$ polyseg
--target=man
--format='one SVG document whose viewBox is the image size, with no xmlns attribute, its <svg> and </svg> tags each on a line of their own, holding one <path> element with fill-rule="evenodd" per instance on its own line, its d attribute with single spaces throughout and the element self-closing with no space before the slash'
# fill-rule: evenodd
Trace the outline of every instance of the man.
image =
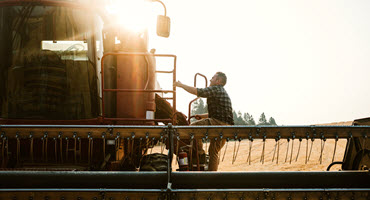
<svg viewBox="0 0 370 200">
<path fill-rule="evenodd" d="M 197 115 L 194 116 L 198 121 L 193 122 L 191 125 L 234 125 L 232 110 L 233 112 L 231 101 L 224 87 L 227 81 L 227 78 L 225 74 L 221 72 L 217 72 L 210 81 L 210 86 L 206 88 L 197 88 L 193 87 L 183 84 L 179 81 L 175 82 L 174 85 L 182 88 L 188 92 L 195 95 L 199 97 L 207 98 L 208 113 Z M 225 140 L 216 140 L 216 141 L 212 139 L 210 142 L 209 151 L 209 155 L 210 157 L 208 171 L 217 171 L 219 162 L 219 153 L 221 149 L 225 144 Z M 197 141 L 199 154 L 204 153 L 202 140 Z"/>
</svg>

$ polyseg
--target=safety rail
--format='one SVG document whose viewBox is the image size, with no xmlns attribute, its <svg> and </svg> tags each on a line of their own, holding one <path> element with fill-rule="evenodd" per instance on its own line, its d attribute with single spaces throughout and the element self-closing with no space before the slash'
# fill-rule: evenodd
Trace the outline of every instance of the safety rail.
<svg viewBox="0 0 370 200">
<path fill-rule="evenodd" d="M 197 77 L 198 75 L 203 77 L 205 80 L 205 87 L 209 86 L 208 85 L 208 81 L 206 76 L 202 74 L 198 73 L 196 73 L 194 77 L 194 87 L 197 87 Z M 188 121 L 189 125 L 190 123 L 191 118 L 195 117 L 193 116 L 191 116 L 191 107 L 192 103 L 198 100 L 200 98 L 198 97 L 194 99 L 189 103 L 188 114 Z"/>
<path fill-rule="evenodd" d="M 177 58 L 175 55 L 167 54 L 155 54 L 143 52 L 108 52 L 103 55 L 101 59 L 101 72 L 102 102 L 102 122 L 109 121 L 141 121 L 148 122 L 146 121 L 155 122 L 171 122 L 174 124 L 177 120 L 172 118 L 170 119 L 145 119 L 133 118 L 135 119 L 129 118 L 106 118 L 105 115 L 104 92 L 122 92 L 145 93 L 154 93 L 152 92 L 161 93 L 173 93 L 172 98 L 165 98 L 173 100 L 173 113 L 176 113 L 176 88 L 177 87 L 173 86 L 173 90 L 163 90 L 147 89 L 149 81 L 149 75 L 144 89 L 106 89 L 104 86 L 104 59 L 108 56 L 116 56 L 120 55 L 125 56 L 144 56 L 149 68 L 149 64 L 147 60 L 147 56 L 162 57 L 172 57 L 174 60 L 174 66 L 173 70 L 169 71 L 155 71 L 155 73 L 173 73 L 173 78 L 172 82 L 176 82 L 176 64 Z M 149 70 L 146 71 L 149 73 Z"/>
</svg>

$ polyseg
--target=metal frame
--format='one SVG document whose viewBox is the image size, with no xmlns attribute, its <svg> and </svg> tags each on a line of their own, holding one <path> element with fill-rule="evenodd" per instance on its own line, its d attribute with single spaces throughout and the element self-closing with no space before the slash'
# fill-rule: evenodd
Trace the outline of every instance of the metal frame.
<svg viewBox="0 0 370 200">
<path fill-rule="evenodd" d="M 224 138 L 235 139 L 276 139 L 304 139 L 308 140 L 317 139 L 332 139 L 343 138 L 350 139 L 354 137 L 360 137 L 367 138 L 370 133 L 370 126 L 195 126 L 174 126 L 170 124 L 167 126 L 148 126 L 112 125 L 0 125 L 0 134 L 15 138 L 17 133 L 20 134 L 28 135 L 32 132 L 35 137 L 42 136 L 46 133 L 50 136 L 58 136 L 61 132 L 69 137 L 73 136 L 73 133 L 77 133 L 83 136 L 89 133 L 93 137 L 100 137 L 106 133 L 110 133 L 110 137 L 114 138 L 118 135 L 120 137 L 130 137 L 134 134 L 136 137 L 140 137 L 149 135 L 149 137 L 160 137 L 162 133 L 168 129 L 175 132 L 173 133 L 180 139 L 186 139 L 217 138 L 226 139 Z"/>
<path fill-rule="evenodd" d="M 199 99 L 201 97 L 198 97 L 194 99 L 189 103 L 188 114 L 188 121 L 189 125 L 190 123 L 191 118 L 195 117 L 193 116 L 191 116 L 191 107 L 192 103 Z M 194 77 L 194 87 L 196 87 L 197 79 L 196 79 L 198 75 L 203 77 L 205 80 L 205 87 L 209 86 L 208 85 L 208 81 L 206 76 L 202 74 L 198 73 L 196 73 Z"/>
<path fill-rule="evenodd" d="M 103 55 L 101 59 L 101 76 L 102 98 L 102 119 L 104 123 L 106 120 L 113 121 L 151 121 L 166 122 L 170 122 L 174 123 L 177 121 L 173 119 L 141 119 L 119 118 L 105 118 L 104 92 L 123 92 L 146 93 L 151 93 L 155 92 L 168 93 L 173 93 L 173 98 L 172 96 L 173 104 L 173 113 L 176 113 L 176 88 L 177 87 L 173 86 L 173 90 L 162 90 L 140 89 L 106 89 L 104 86 L 104 59 L 108 56 L 114 56 L 112 55 L 119 56 L 117 55 L 126 56 L 143 56 L 166 57 L 172 57 L 174 60 L 174 67 L 172 71 L 155 71 L 155 73 L 172 73 L 173 75 L 173 82 L 177 81 L 176 80 L 176 63 L 177 59 L 176 55 L 166 54 L 154 54 L 143 52 L 108 52 Z M 148 83 L 147 81 L 146 85 L 146 87 Z M 166 99 L 170 99 L 172 98 L 168 98 Z"/>
</svg>

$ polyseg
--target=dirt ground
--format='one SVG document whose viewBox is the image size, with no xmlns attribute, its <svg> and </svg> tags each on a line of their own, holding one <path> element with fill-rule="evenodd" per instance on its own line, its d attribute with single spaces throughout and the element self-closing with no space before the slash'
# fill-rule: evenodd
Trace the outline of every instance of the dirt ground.
<svg viewBox="0 0 370 200">
<path fill-rule="evenodd" d="M 311 154 L 307 163 L 306 162 L 306 151 L 308 151 L 307 158 L 309 155 L 311 144 L 311 140 L 308 141 L 308 149 L 307 146 L 307 140 L 302 140 L 301 145 L 298 139 L 294 139 L 294 145 L 291 139 L 289 143 L 289 151 L 288 148 L 288 143 L 286 139 L 280 141 L 280 147 L 278 159 L 278 164 L 277 161 L 277 150 L 276 141 L 267 139 L 265 145 L 264 160 L 263 164 L 261 159 L 263 150 L 263 140 L 254 140 L 251 150 L 251 160 L 250 164 L 248 160 L 250 145 L 249 140 L 244 140 L 240 142 L 240 145 L 238 153 L 236 150 L 238 148 L 239 142 L 230 141 L 222 148 L 219 167 L 219 171 L 326 171 L 327 167 L 332 163 L 335 145 L 335 139 L 328 139 L 325 143 L 318 139 L 314 140 Z M 334 161 L 342 161 L 347 141 L 346 139 L 340 139 L 337 143 L 335 154 Z M 350 122 L 340 122 L 338 123 L 330 123 L 324 125 L 350 125 Z M 331 169 L 331 171 L 336 171 L 340 170 L 340 165 L 334 165 Z M 173 170 L 179 169 L 177 163 L 173 161 Z M 161 152 L 160 147 L 158 146 L 153 149 L 153 152 Z M 323 145 L 322 161 L 320 163 L 321 147 Z M 237 156 L 233 164 L 232 159 L 237 152 Z M 167 153 L 166 149 L 163 153 Z M 205 150 L 206 145 L 205 143 L 204 148 Z M 275 151 L 275 157 L 274 154 L 274 149 Z"/>
</svg>

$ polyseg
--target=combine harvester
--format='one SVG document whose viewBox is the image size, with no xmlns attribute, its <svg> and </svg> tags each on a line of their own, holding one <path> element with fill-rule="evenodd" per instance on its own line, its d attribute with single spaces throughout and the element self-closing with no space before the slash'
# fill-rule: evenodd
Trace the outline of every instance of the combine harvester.
<svg viewBox="0 0 370 200">
<path fill-rule="evenodd" d="M 353 126 L 203 126 L 189 127 L 182 115 L 176 112 L 176 88 L 169 90 L 157 89 L 156 74 L 161 73 L 172 74 L 172 82 L 176 80 L 176 55 L 157 54 L 147 49 L 147 31 L 132 31 L 116 24 L 116 17 L 103 9 L 109 5 L 102 2 L 88 2 L 53 0 L 9 0 L 0 2 L 0 156 L 0 200 L 40 200 L 100 199 L 125 200 L 139 199 L 144 200 L 176 199 L 185 200 L 303 199 L 370 199 L 369 146 L 370 119 L 356 120 Z M 276 140 L 275 151 L 279 152 L 281 139 L 300 142 L 336 140 L 345 138 L 348 142 L 343 161 L 332 163 L 342 165 L 342 171 L 312 172 L 219 172 L 174 171 L 171 164 L 175 154 L 180 154 L 179 142 L 192 142 L 197 139 L 238 141 L 243 140 L 256 141 Z M 158 16 L 157 32 L 159 36 L 168 37 L 170 23 L 166 14 Z M 173 60 L 173 69 L 168 71 L 156 70 L 157 57 Z M 150 153 L 155 144 L 168 147 L 168 155 Z M 192 160 L 188 167 L 192 169 L 199 169 L 199 163 L 193 168 Z M 159 96 L 168 92 L 172 97 Z M 151 2 L 165 5 L 158 0 Z M 309 153 L 305 150 L 306 161 Z M 130 8 L 135 14 L 140 12 Z M 197 155 L 189 150 L 190 155 Z"/>
</svg>

